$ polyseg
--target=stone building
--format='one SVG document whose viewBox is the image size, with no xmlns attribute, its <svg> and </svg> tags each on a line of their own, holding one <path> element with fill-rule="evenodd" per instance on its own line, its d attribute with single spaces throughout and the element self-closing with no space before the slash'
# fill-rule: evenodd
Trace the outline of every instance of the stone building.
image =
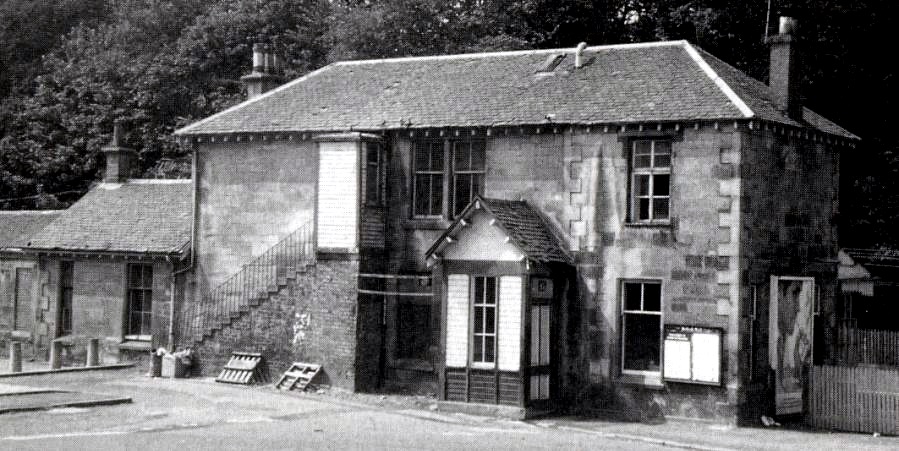
<svg viewBox="0 0 899 451">
<path fill-rule="evenodd" d="M 23 246 L 28 255 L 37 260 L 41 271 L 35 275 L 36 292 L 40 294 L 38 327 L 66 348 L 70 357 L 84 354 L 87 339 L 100 338 L 101 355 L 106 362 L 139 358 L 154 348 L 173 344 L 172 313 L 184 294 L 185 271 L 189 268 L 192 190 L 191 180 L 129 179 L 136 152 L 123 146 L 122 132 L 117 124 L 112 144 L 105 148 L 106 168 L 103 181 L 28 240 Z"/>
<path fill-rule="evenodd" d="M 181 345 L 196 347 L 208 368 L 222 362 L 230 351 L 250 348 L 265 353 L 273 366 L 282 368 L 292 361 L 322 362 L 328 383 L 350 389 L 434 392 L 449 406 L 489 405 L 523 415 L 579 407 L 622 412 L 640 411 L 735 421 L 764 413 L 802 413 L 803 371 L 810 363 L 810 340 L 829 341 L 837 274 L 838 172 L 840 149 L 854 146 L 858 137 L 801 105 L 794 21 L 785 20 L 771 43 L 771 82 L 766 86 L 686 41 L 339 62 L 267 91 L 259 80 L 276 78 L 263 51 L 256 52 L 247 101 L 175 132 L 193 148 L 195 161 L 194 278 L 197 293 L 183 317 Z"/>
<path fill-rule="evenodd" d="M 22 342 L 24 350 L 33 356 L 46 349 L 50 337 L 47 330 L 42 327 L 39 315 L 42 298 L 40 293 L 38 260 L 23 251 L 30 237 L 39 231 L 59 215 L 61 211 L 48 210 L 44 211 L 0 211 L 0 345 L 5 353 L 6 344 L 11 341 Z"/>
</svg>

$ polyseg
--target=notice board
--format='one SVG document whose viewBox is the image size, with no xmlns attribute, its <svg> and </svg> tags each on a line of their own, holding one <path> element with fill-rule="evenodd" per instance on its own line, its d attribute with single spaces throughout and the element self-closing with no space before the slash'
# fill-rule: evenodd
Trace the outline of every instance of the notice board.
<svg viewBox="0 0 899 451">
<path fill-rule="evenodd" d="M 664 348 L 664 379 L 670 381 L 714 385 L 721 385 L 722 333 L 721 329 L 690 326 L 682 326 L 670 325 L 665 327 Z"/>
</svg>

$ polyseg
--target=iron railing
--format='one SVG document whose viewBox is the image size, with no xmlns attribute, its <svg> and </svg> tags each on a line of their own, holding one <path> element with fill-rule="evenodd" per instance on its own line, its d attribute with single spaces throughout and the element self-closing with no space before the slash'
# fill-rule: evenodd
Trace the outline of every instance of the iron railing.
<svg viewBox="0 0 899 451">
<path fill-rule="evenodd" d="M 182 342 L 188 337 L 194 343 L 198 343 L 218 329 L 226 326 L 280 288 L 279 280 L 297 276 L 295 272 L 304 270 L 315 261 L 314 244 L 311 224 L 307 224 L 293 232 L 250 262 L 243 265 L 239 271 L 201 297 L 198 302 L 186 307 L 182 316 Z"/>
</svg>

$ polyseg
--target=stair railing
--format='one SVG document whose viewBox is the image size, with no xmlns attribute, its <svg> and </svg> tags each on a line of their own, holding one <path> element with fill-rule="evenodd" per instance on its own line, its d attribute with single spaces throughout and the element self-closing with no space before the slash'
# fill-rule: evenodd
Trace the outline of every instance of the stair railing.
<svg viewBox="0 0 899 451">
<path fill-rule="evenodd" d="M 301 270 L 314 263 L 315 257 L 312 225 L 307 223 L 284 238 L 250 262 L 243 265 L 240 270 L 201 297 L 199 301 L 185 308 L 182 317 L 182 344 L 188 336 L 193 343 L 200 342 L 217 327 L 223 327 L 242 314 L 244 310 L 252 307 L 253 300 L 261 300 L 278 289 L 279 279 L 286 278 L 291 271 Z"/>
</svg>

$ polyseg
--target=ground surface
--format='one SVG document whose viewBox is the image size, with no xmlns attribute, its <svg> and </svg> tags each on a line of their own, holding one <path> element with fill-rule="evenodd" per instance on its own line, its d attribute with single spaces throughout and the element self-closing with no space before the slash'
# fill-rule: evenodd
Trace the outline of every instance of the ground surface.
<svg viewBox="0 0 899 451">
<path fill-rule="evenodd" d="M 522 422 L 435 411 L 433 400 L 427 398 L 350 394 L 326 390 L 319 394 L 282 393 L 266 387 L 248 387 L 220 384 L 208 379 L 177 380 L 148 378 L 135 369 L 126 369 L 7 378 L 1 381 L 8 386 L 53 388 L 131 397 L 132 404 L 0 414 L 0 449 L 394 449 L 607 449 L 644 450 L 688 448 L 699 449 L 899 449 L 898 438 L 864 435 L 728 427 L 702 423 L 670 421 L 660 426 L 567 418 Z"/>
</svg>

